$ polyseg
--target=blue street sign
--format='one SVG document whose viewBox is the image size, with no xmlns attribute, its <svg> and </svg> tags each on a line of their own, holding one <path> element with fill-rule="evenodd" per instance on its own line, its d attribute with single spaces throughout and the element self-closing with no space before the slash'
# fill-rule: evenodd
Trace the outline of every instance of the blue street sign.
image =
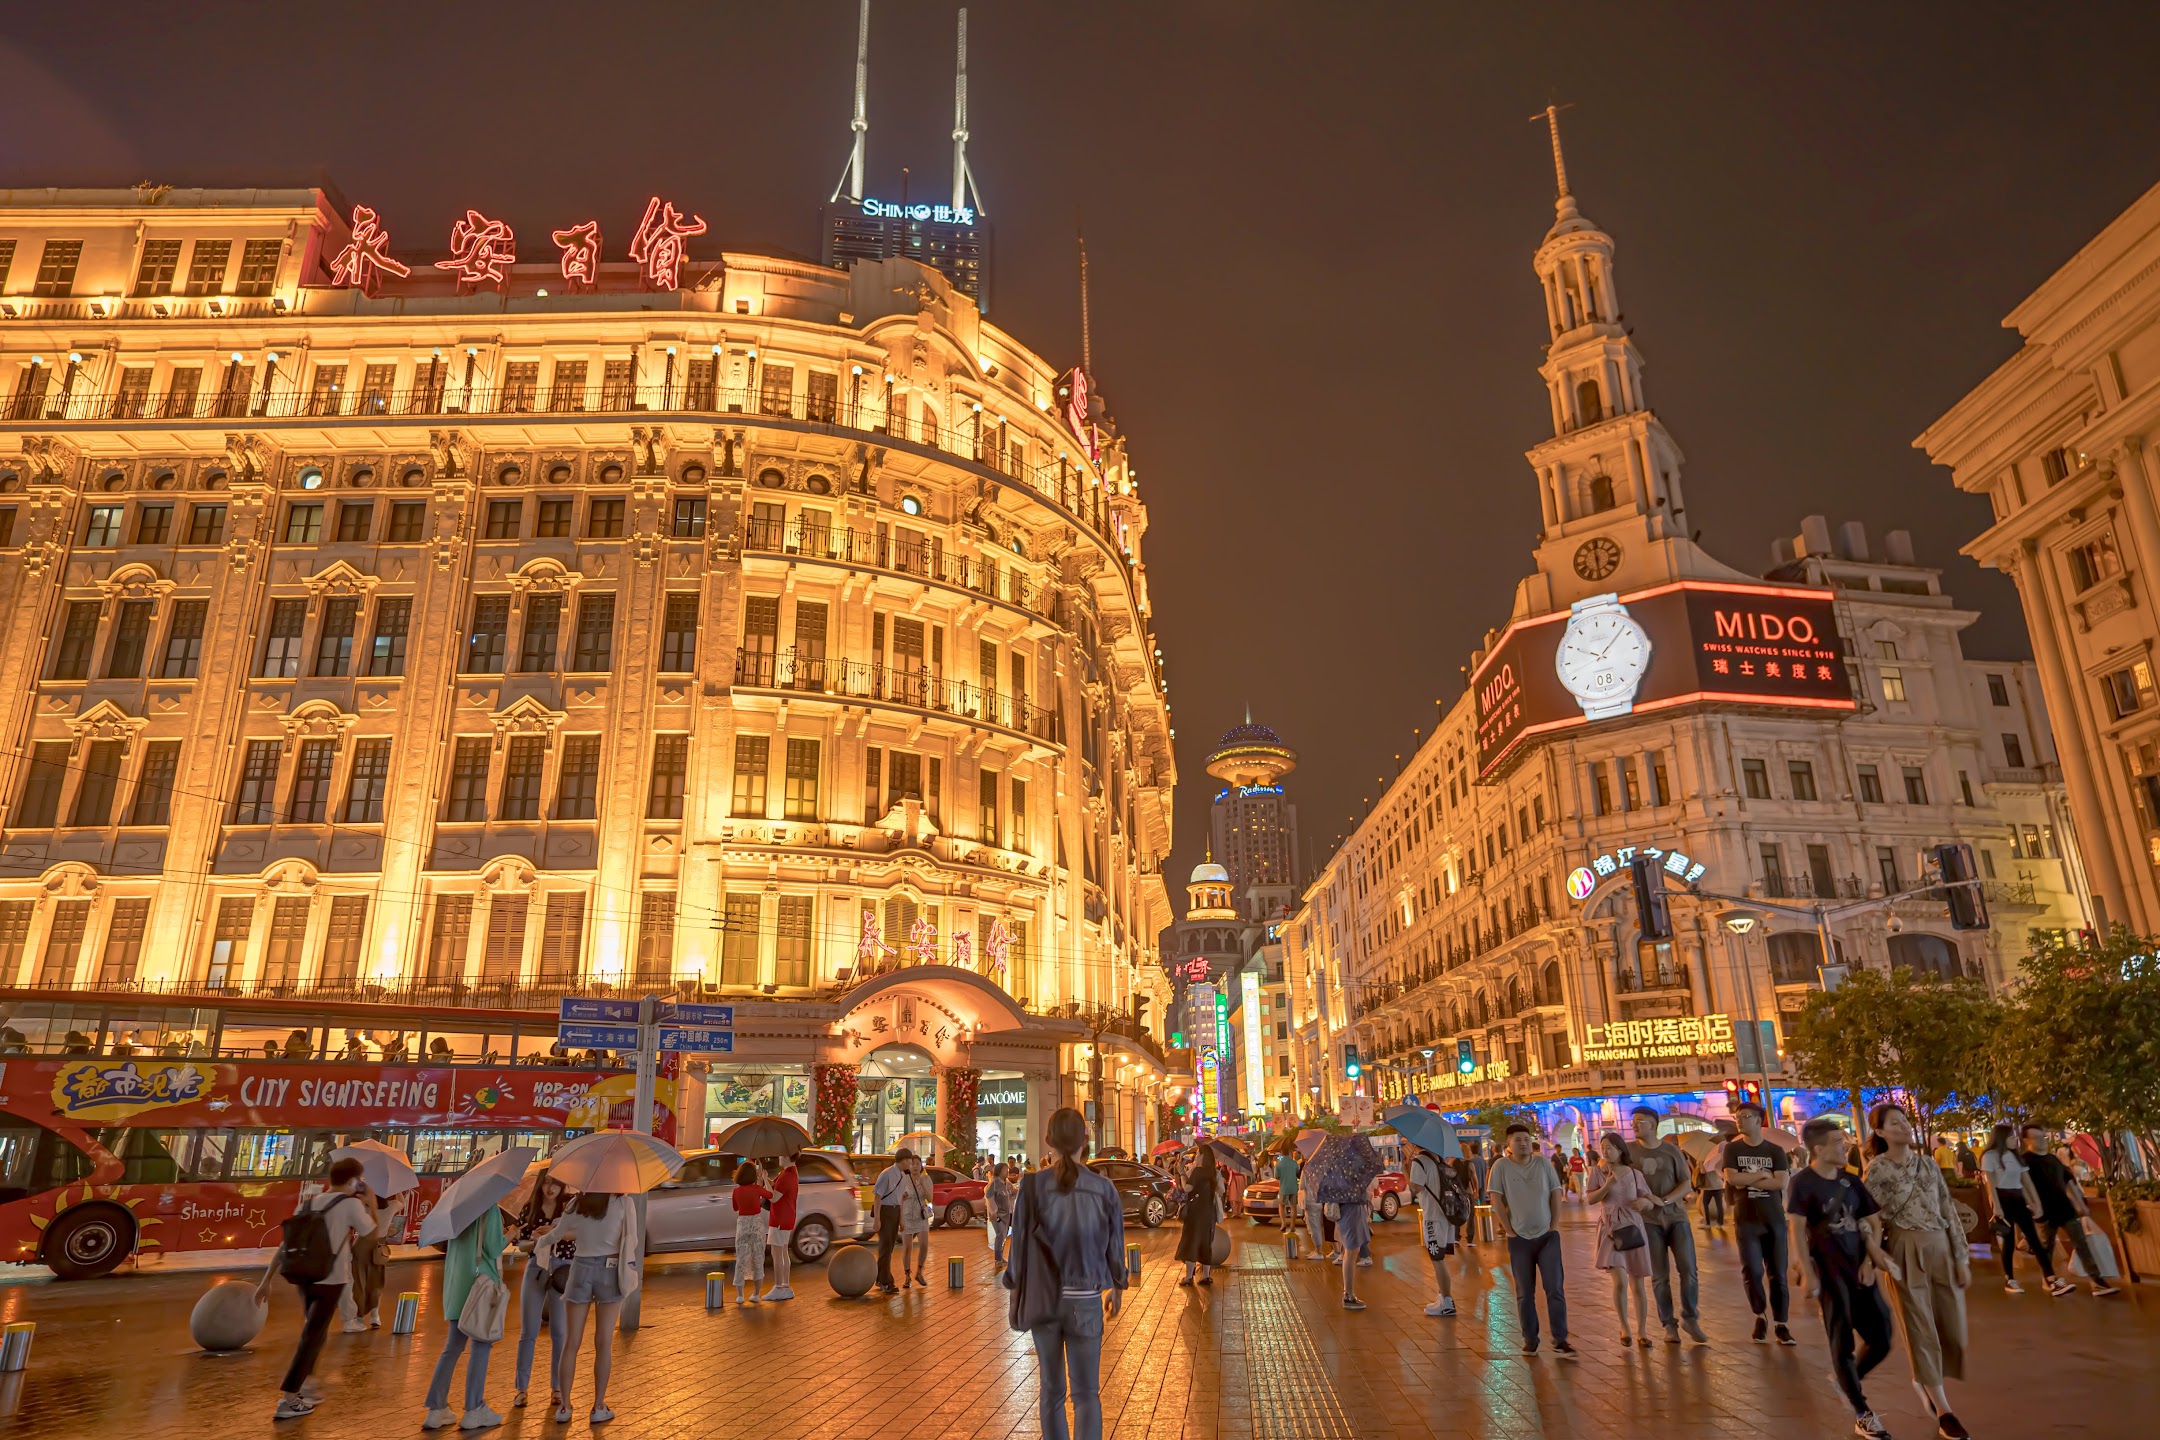
<svg viewBox="0 0 2160 1440">
<path fill-rule="evenodd" d="M 565 1047 L 622 1051 L 634 1051 L 638 1044 L 638 1027 L 634 1025 L 618 1025 L 563 1023 L 558 1026 L 558 1039 Z"/>
<path fill-rule="evenodd" d="M 658 1048 L 662 1051 L 678 1051 L 732 1053 L 734 1036 L 731 1029 L 706 1027 L 662 1026 L 659 1030 Z"/>
<path fill-rule="evenodd" d="M 688 1026 L 733 1029 L 733 1005 L 722 1005 L 679 1003 L 668 1003 L 660 1005 L 658 1018 L 663 1025 L 670 1023 Z"/>
<path fill-rule="evenodd" d="M 560 1001 L 559 1018 L 562 1022 L 608 1023 L 636 1025 L 640 1001 L 626 1000 L 582 998 L 566 998 Z"/>
</svg>

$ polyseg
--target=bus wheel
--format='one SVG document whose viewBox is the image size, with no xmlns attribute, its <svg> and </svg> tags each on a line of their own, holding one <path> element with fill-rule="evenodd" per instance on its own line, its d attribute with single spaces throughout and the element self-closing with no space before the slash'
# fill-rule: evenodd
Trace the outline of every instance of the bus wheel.
<svg viewBox="0 0 2160 1440">
<path fill-rule="evenodd" d="M 123 1208 L 105 1203 L 78 1206 L 59 1217 L 46 1231 L 42 1254 L 43 1261 L 63 1280 L 85 1280 L 103 1276 L 118 1266 L 133 1250 L 137 1231 L 133 1219 Z"/>
</svg>

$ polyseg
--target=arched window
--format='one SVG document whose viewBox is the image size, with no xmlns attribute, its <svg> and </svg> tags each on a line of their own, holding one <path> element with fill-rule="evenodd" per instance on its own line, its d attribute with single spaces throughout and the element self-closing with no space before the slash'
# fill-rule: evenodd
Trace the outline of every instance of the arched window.
<svg viewBox="0 0 2160 1440">
<path fill-rule="evenodd" d="M 1519 1013 L 1524 1009 L 1522 989 L 1519 979 L 1510 979 L 1507 988 L 1507 1014 L 1511 1016 Z"/>
<path fill-rule="evenodd" d="M 1964 971 L 1956 950 L 1948 941 L 1937 935 L 1921 933 L 1901 933 L 1889 936 L 1889 951 L 1892 968 L 1944 980 L 1957 979 Z"/>
<path fill-rule="evenodd" d="M 1489 1022 L 1491 1014 L 1487 998 L 1481 991 L 1477 997 L 1476 1008 L 1476 1020 L 1478 1025 L 1482 1026 Z"/>
<path fill-rule="evenodd" d="M 1822 963 L 1822 948 L 1818 937 L 1813 931 L 1788 931 L 1771 934 L 1768 939 L 1773 977 L 1776 984 L 1812 984 L 1819 982 L 1819 970 Z"/>
<path fill-rule="evenodd" d="M 1543 968 L 1540 981 L 1540 1005 L 1557 1005 L 1563 1003 L 1561 973 L 1557 961 L 1549 961 Z"/>
<path fill-rule="evenodd" d="M 1596 378 L 1589 378 L 1580 382 L 1576 389 L 1576 395 L 1581 424 L 1587 426 L 1598 422 L 1604 418 L 1601 388 Z"/>
<path fill-rule="evenodd" d="M 1590 485 L 1590 503 L 1593 512 L 1602 512 L 1612 510 L 1616 504 L 1613 479 L 1610 475 L 1602 474 L 1592 478 Z"/>
</svg>

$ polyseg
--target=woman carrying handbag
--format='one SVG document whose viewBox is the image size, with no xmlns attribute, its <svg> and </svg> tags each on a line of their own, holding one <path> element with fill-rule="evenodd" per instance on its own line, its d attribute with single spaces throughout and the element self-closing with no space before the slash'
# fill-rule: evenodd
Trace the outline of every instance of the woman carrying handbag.
<svg viewBox="0 0 2160 1440">
<path fill-rule="evenodd" d="M 1617 1131 L 1605 1131 L 1598 1142 L 1605 1178 L 1586 1192 L 1585 1203 L 1602 1202 L 1596 1240 L 1596 1266 L 1612 1275 L 1613 1300 L 1621 1325 L 1621 1345 L 1650 1347 L 1644 1284 L 1651 1272 L 1646 1234 L 1640 1213 L 1654 1202 L 1648 1182 L 1630 1158 L 1625 1144 Z M 1628 1300 L 1632 1294 L 1638 1340 L 1629 1331 Z"/>
<path fill-rule="evenodd" d="M 1118 1314 L 1125 1281 L 1122 1204 L 1112 1184 L 1078 1162 L 1088 1145 L 1087 1123 L 1078 1111 L 1067 1107 L 1053 1113 L 1046 1128 L 1055 1165 L 1024 1177 L 1016 1197 L 1011 1259 L 1002 1281 L 1013 1292 L 1009 1309 L 1010 1328 L 1030 1333 L 1039 1361 L 1039 1423 L 1043 1440 L 1101 1440 L 1102 1420 L 1099 1384 L 1104 1312 Z M 1073 1416 L 1068 1426 L 1065 1405 L 1069 1392 Z"/>
<path fill-rule="evenodd" d="M 506 1244 L 500 1208 L 490 1205 L 482 1216 L 452 1238 L 445 1250 L 443 1281 L 443 1312 L 450 1325 L 426 1395 L 423 1429 L 439 1429 L 455 1424 L 466 1431 L 500 1426 L 504 1417 L 486 1406 L 484 1396 L 486 1370 L 494 1342 L 502 1338 L 509 1294 L 500 1277 L 500 1260 Z M 447 1406 L 449 1390 L 459 1356 L 469 1341 L 473 1351 L 467 1365 L 462 1415 Z"/>
</svg>

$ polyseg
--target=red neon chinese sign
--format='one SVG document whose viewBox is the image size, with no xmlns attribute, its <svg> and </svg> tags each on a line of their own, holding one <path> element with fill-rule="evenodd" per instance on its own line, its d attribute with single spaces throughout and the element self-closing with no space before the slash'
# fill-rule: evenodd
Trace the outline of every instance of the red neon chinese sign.
<svg viewBox="0 0 2160 1440">
<path fill-rule="evenodd" d="M 601 240 L 598 221 L 587 221 L 569 228 L 552 232 L 553 241 L 561 249 L 560 268 L 565 282 L 574 291 L 597 288 L 601 258 Z"/>
<path fill-rule="evenodd" d="M 463 218 L 454 223 L 451 235 L 452 259 L 435 262 L 435 267 L 451 271 L 457 275 L 461 291 L 469 291 L 483 284 L 501 285 L 505 279 L 505 269 L 516 261 L 514 232 L 506 222 L 485 217 L 479 211 L 468 209 Z"/>
<path fill-rule="evenodd" d="M 332 261 L 329 272 L 335 285 L 357 288 L 370 297 L 376 295 L 383 274 L 403 278 L 410 275 L 410 268 L 386 255 L 388 232 L 381 226 L 377 212 L 361 204 L 353 209 L 351 241 Z"/>
<path fill-rule="evenodd" d="M 679 271 L 684 258 L 684 242 L 687 237 L 704 233 L 708 226 L 701 216 L 686 217 L 671 204 L 654 195 L 650 200 L 629 247 L 629 257 L 639 264 L 647 287 L 656 290 L 679 289 Z"/>
</svg>

